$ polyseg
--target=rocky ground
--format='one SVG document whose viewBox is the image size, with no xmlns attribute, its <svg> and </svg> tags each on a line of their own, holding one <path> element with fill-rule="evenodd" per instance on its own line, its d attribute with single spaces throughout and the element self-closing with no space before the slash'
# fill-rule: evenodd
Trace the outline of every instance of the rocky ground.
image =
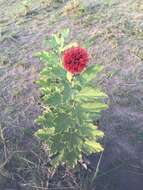
<svg viewBox="0 0 143 190">
<path fill-rule="evenodd" d="M 92 61 L 104 65 L 104 71 L 99 77 L 97 81 L 109 96 L 109 109 L 103 112 L 99 124 L 105 132 L 104 144 L 105 148 L 100 165 L 100 171 L 92 187 L 95 190 L 142 190 L 143 184 L 143 80 L 143 0 L 93 0 L 89 1 L 83 0 L 81 4 L 75 6 L 67 1 L 33 0 L 29 1 L 15 0 L 0 0 L 0 153 L 0 189 L 5 190 L 34 190 L 42 188 L 47 188 L 49 184 L 49 169 L 45 164 L 47 157 L 40 144 L 33 136 L 33 132 L 37 129 L 34 120 L 40 112 L 38 89 L 34 82 L 37 79 L 40 68 L 40 62 L 33 56 L 37 52 L 47 48 L 45 38 L 49 36 L 54 32 L 59 31 L 66 27 L 71 30 L 70 41 L 77 41 L 87 47 L 92 56 Z M 64 190 L 66 185 L 66 189 L 81 189 L 89 190 L 87 184 L 89 179 L 85 173 L 78 182 L 73 181 L 71 175 L 67 183 L 57 175 L 54 184 L 51 188 L 60 189 Z M 92 155 L 90 160 L 93 170 L 95 170 L 99 155 Z M 81 187 L 82 181 L 86 182 L 85 187 Z M 91 172 L 87 172 L 89 176 Z"/>
</svg>

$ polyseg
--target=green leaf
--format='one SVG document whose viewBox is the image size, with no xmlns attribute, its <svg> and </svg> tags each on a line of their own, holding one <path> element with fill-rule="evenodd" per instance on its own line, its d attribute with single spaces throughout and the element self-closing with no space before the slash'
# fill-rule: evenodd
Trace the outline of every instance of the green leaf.
<svg viewBox="0 0 143 190">
<path fill-rule="evenodd" d="M 43 128 L 45 129 L 40 129 L 34 134 L 37 136 L 43 140 L 45 140 L 43 141 L 50 139 L 48 138 L 52 138 L 51 137 L 54 133 L 55 129 L 53 128 Z"/>
<path fill-rule="evenodd" d="M 55 34 L 53 35 L 56 41 L 56 42 L 60 47 L 58 48 L 63 48 L 64 42 L 64 40 L 63 36 L 62 36 L 59 34 Z"/>
<path fill-rule="evenodd" d="M 107 104 L 106 104 L 99 102 L 91 102 L 89 103 L 84 103 L 80 106 L 84 109 L 86 110 L 84 111 L 93 112 L 101 112 L 103 110 L 108 108 Z"/>
<path fill-rule="evenodd" d="M 64 86 L 63 99 L 64 102 L 69 102 L 67 101 L 71 99 L 72 92 L 70 91 L 72 91 L 71 87 L 68 82 L 65 81 L 63 84 Z"/>
<path fill-rule="evenodd" d="M 48 87 L 50 83 L 49 82 L 47 79 L 41 79 L 43 78 L 39 79 L 39 80 L 35 82 L 41 87 L 44 88 Z"/>
<path fill-rule="evenodd" d="M 41 76 L 45 76 L 49 77 L 50 73 L 51 75 L 52 68 L 50 67 L 47 68 L 47 67 L 43 69 L 40 73 Z"/>
<path fill-rule="evenodd" d="M 55 106 L 53 107 L 58 106 L 62 103 L 61 94 L 57 93 L 59 92 L 54 92 L 56 93 L 49 95 L 45 95 L 43 98 L 43 99 L 45 103 L 49 104 L 49 106 Z"/>
<path fill-rule="evenodd" d="M 66 28 L 62 30 L 61 33 L 61 34 L 63 38 L 67 38 L 69 36 L 69 32 L 70 32 L 69 28 Z"/>
<path fill-rule="evenodd" d="M 57 118 L 56 116 L 55 120 L 56 125 L 55 130 L 58 132 L 68 131 L 66 130 L 68 129 L 72 126 L 73 122 L 73 120 L 68 114 L 64 113 L 58 113 Z"/>
<path fill-rule="evenodd" d="M 97 138 L 102 138 L 104 135 L 104 133 L 96 128 L 98 127 L 96 126 L 91 123 L 87 123 L 87 124 L 84 125 L 86 126 L 82 126 L 79 128 L 79 132 L 85 137 L 91 139 L 97 140 Z"/>
<path fill-rule="evenodd" d="M 72 167 L 73 168 L 76 164 L 77 166 L 77 160 L 78 162 L 77 155 L 76 156 L 75 152 L 68 152 L 66 149 L 64 152 L 64 158 L 70 167 Z"/>
<path fill-rule="evenodd" d="M 95 64 L 97 65 L 93 65 L 88 68 L 86 69 L 88 70 L 85 70 L 81 77 L 86 81 L 86 83 L 94 79 L 95 79 L 96 75 L 103 70 L 103 66 L 99 65 Z"/>
<path fill-rule="evenodd" d="M 79 106 L 81 105 L 76 105 L 72 110 L 72 117 L 75 118 L 76 122 L 78 125 L 82 125 L 85 121 L 85 120 L 89 119 L 88 116 L 88 114 Z"/>
<path fill-rule="evenodd" d="M 35 121 L 38 125 L 42 125 L 40 126 L 51 128 L 49 127 L 54 127 L 54 123 L 55 117 L 54 113 L 50 111 L 44 111 L 42 115 L 38 117 Z"/>
<path fill-rule="evenodd" d="M 84 87 L 79 93 L 78 95 L 77 93 L 77 97 L 80 98 L 107 98 L 107 95 L 98 89 L 96 88 L 94 88 L 90 86 L 86 87 Z"/>
<path fill-rule="evenodd" d="M 72 150 L 68 149 L 65 149 L 64 151 L 63 160 L 65 160 L 66 164 L 67 162 L 69 166 L 73 168 L 75 167 L 76 164 L 77 166 L 77 161 L 81 159 L 82 155 L 81 157 L 81 152 L 77 149 Z"/>
<path fill-rule="evenodd" d="M 57 67 L 53 67 L 53 74 L 58 77 L 64 78 L 65 80 L 66 75 L 66 71 L 61 67 L 59 66 L 55 66 Z"/>
<path fill-rule="evenodd" d="M 53 35 L 50 41 L 49 40 L 51 48 L 54 48 L 52 49 L 56 50 L 58 46 L 58 44 L 56 40 L 55 35 Z"/>
<path fill-rule="evenodd" d="M 60 134 L 55 134 L 53 137 L 52 143 L 53 142 L 51 147 L 52 153 L 56 153 L 62 151 L 64 149 L 65 145 L 63 141 L 62 140 L 62 135 Z"/>
<path fill-rule="evenodd" d="M 80 147 L 82 142 L 82 138 L 80 136 L 77 132 L 78 131 L 68 132 L 70 131 L 66 132 L 65 132 L 63 136 L 63 140 L 65 143 L 66 147 L 72 150 L 72 149 L 79 148 Z"/>
<path fill-rule="evenodd" d="M 47 119 L 42 115 L 38 117 L 35 121 L 38 125 L 43 125 L 41 126 L 47 127 L 48 123 L 47 124 Z"/>
<path fill-rule="evenodd" d="M 84 151 L 91 154 L 93 153 L 100 152 L 104 150 L 100 143 L 95 142 L 97 141 L 86 140 L 84 144 Z"/>
<path fill-rule="evenodd" d="M 43 51 L 39 53 L 39 56 L 42 61 L 49 61 L 50 56 L 50 52 Z"/>
<path fill-rule="evenodd" d="M 58 63 L 59 61 L 59 60 L 56 54 L 54 53 L 49 52 L 45 51 L 43 51 L 39 53 L 40 60 L 47 63 L 48 65 L 52 65 L 53 67 L 53 65 Z"/>
</svg>

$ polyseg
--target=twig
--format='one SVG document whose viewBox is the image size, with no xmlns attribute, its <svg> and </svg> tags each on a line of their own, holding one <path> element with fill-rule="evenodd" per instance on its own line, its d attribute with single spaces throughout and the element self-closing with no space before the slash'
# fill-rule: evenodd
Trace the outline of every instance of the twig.
<svg viewBox="0 0 143 190">
<path fill-rule="evenodd" d="M 97 165 L 96 170 L 93 177 L 92 178 L 91 182 L 93 183 L 95 180 L 98 174 L 101 161 L 102 160 L 103 152 L 102 152 L 98 161 Z"/>
</svg>

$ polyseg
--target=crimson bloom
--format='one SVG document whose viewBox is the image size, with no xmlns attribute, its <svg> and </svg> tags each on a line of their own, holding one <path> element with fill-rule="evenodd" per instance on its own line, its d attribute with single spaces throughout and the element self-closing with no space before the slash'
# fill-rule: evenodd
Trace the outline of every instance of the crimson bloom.
<svg viewBox="0 0 143 190">
<path fill-rule="evenodd" d="M 79 47 L 74 47 L 67 49 L 64 53 L 63 58 L 64 64 L 64 68 L 68 71 L 73 74 L 78 74 L 87 66 L 89 59 L 89 55 L 87 51 L 86 50 L 86 49 Z"/>
</svg>

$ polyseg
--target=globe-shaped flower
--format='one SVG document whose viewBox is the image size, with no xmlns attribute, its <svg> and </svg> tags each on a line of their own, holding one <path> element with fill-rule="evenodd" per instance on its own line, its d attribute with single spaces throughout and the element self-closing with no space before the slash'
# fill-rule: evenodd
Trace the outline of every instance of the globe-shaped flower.
<svg viewBox="0 0 143 190">
<path fill-rule="evenodd" d="M 63 58 L 64 64 L 64 68 L 68 71 L 73 74 L 78 74 L 85 69 L 88 63 L 89 59 L 89 55 L 87 51 L 86 50 L 86 49 L 79 47 L 74 47 L 67 49 L 64 53 Z"/>
</svg>

